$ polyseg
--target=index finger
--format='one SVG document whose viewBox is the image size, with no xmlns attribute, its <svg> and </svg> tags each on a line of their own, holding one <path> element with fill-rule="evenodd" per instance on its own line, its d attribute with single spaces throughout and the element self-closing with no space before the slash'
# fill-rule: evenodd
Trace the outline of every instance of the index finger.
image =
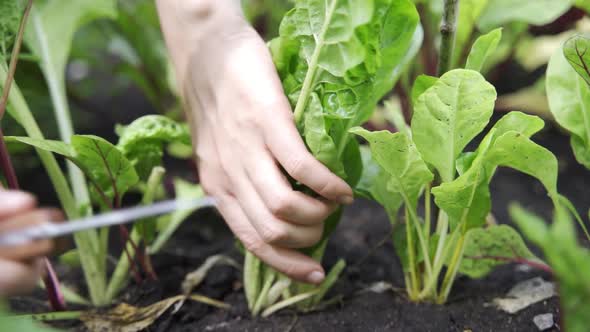
<svg viewBox="0 0 590 332">
<path fill-rule="evenodd" d="M 326 199 L 343 204 L 350 204 L 353 200 L 353 192 L 349 185 L 343 180 L 332 172 L 312 155 L 307 149 L 295 126 L 291 112 L 289 116 L 281 114 L 275 118 L 276 121 L 270 122 L 265 133 L 265 141 L 270 151 L 285 170 L 290 176 Z"/>
</svg>

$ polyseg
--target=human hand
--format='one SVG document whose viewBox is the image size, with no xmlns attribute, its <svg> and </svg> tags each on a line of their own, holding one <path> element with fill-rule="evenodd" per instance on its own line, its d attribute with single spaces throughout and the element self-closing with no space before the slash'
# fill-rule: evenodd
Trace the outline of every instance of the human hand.
<svg viewBox="0 0 590 332">
<path fill-rule="evenodd" d="M 40 240 L 26 244 L 12 247 L 0 247 L 0 293 L 0 297 L 4 297 L 28 292 L 34 288 L 44 272 L 44 264 L 43 257 L 53 250 L 53 242 L 49 240 Z M 36 201 L 33 196 L 22 192 L 14 191 L 6 191 L 0 188 L 0 233 L 40 224 L 49 221 L 61 220 L 62 216 L 59 211 L 51 209 L 36 209 Z"/>
<path fill-rule="evenodd" d="M 158 2 L 162 26 L 174 61 L 192 129 L 201 181 L 205 191 L 218 199 L 218 208 L 231 229 L 249 251 L 271 266 L 294 279 L 317 284 L 323 280 L 325 274 L 321 264 L 293 249 L 311 247 L 321 239 L 324 220 L 334 211 L 338 204 L 347 204 L 353 201 L 352 189 L 341 179 L 332 173 L 309 153 L 294 124 L 293 115 L 265 43 L 231 5 L 237 1 L 163 1 Z M 294 179 L 317 193 L 319 198 L 309 196 L 292 188 L 282 169 Z"/>
</svg>

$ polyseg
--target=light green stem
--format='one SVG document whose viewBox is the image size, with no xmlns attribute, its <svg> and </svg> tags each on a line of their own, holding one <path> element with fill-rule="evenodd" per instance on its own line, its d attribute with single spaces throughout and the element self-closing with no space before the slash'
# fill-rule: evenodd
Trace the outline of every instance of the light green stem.
<svg viewBox="0 0 590 332">
<path fill-rule="evenodd" d="M 82 311 L 64 311 L 62 312 L 55 312 L 39 314 L 31 314 L 11 316 L 7 317 L 9 319 L 19 319 L 28 318 L 39 321 L 48 321 L 71 320 L 78 320 L 82 314 Z"/>
<path fill-rule="evenodd" d="M 95 231 L 78 232 L 74 237 L 75 242 L 80 254 L 81 262 L 86 281 L 88 286 L 91 299 L 94 305 L 105 305 L 103 297 L 106 285 L 104 268 L 102 270 L 99 261 L 101 258 L 96 250 L 98 247 L 98 239 Z M 63 209 L 69 219 L 77 219 L 80 215 L 76 203 L 66 179 L 53 154 L 39 149 L 35 149 L 48 174 Z M 10 93 L 9 100 L 10 107 L 8 113 L 15 118 L 18 123 L 26 130 L 28 137 L 39 139 L 45 139 L 25 100 L 16 82 L 14 82 Z M 7 74 L 7 69 L 4 65 L 0 65 L 0 81 L 4 81 Z"/>
<path fill-rule="evenodd" d="M 338 1 L 332 1 L 329 8 L 327 10 L 324 25 L 321 30 L 315 41 L 316 43 L 314 51 L 308 64 L 308 70 L 302 86 L 302 89 L 294 111 L 294 116 L 296 124 L 299 125 L 301 121 L 311 93 L 317 72 L 321 52 L 324 46 L 326 34 L 337 5 Z"/>
<path fill-rule="evenodd" d="M 69 144 L 74 133 L 66 92 L 65 83 L 65 73 L 58 73 L 56 68 L 52 66 L 52 62 L 49 42 L 43 29 L 40 15 L 36 8 L 32 8 L 31 15 L 31 20 L 34 30 L 34 35 L 38 42 L 41 61 L 41 68 L 47 83 L 55 113 L 61 139 L 65 142 Z M 87 206 L 90 202 L 87 184 L 84 175 L 81 170 L 72 163 L 67 161 L 68 172 L 74 193 L 77 200 L 78 206 Z"/>
<path fill-rule="evenodd" d="M 446 302 L 461 263 L 463 255 L 465 242 L 465 235 L 462 235 L 457 244 L 443 281 L 440 292 L 437 299 L 437 303 L 442 304 Z"/>
<path fill-rule="evenodd" d="M 247 298 L 249 310 L 252 312 L 256 303 L 261 284 L 261 275 L 260 271 L 261 267 L 261 261 L 249 251 L 246 251 L 245 254 L 243 276 L 243 280 L 246 298 Z"/>
</svg>

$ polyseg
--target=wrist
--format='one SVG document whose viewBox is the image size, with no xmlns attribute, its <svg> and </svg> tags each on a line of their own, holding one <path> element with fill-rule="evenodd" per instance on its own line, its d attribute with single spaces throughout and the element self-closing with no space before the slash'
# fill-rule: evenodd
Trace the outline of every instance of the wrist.
<svg viewBox="0 0 590 332">
<path fill-rule="evenodd" d="M 162 29 L 168 50 L 175 68 L 178 83 L 181 87 L 192 57 L 203 50 L 220 43 L 229 36 L 236 35 L 250 27 L 243 16 L 240 0 L 156 0 Z"/>
</svg>

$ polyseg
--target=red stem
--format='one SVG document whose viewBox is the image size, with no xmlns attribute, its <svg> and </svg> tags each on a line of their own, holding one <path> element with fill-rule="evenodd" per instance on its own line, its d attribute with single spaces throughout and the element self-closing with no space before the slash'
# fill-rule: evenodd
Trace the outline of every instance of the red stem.
<svg viewBox="0 0 590 332">
<path fill-rule="evenodd" d="M 553 271 L 551 267 L 545 264 L 534 261 L 532 261 L 522 257 L 515 257 L 517 258 L 509 257 L 497 256 L 487 255 L 482 256 L 471 256 L 466 258 L 478 260 L 476 259 L 489 259 L 506 262 L 513 263 L 523 264 L 543 271 L 553 274 Z"/>
</svg>

